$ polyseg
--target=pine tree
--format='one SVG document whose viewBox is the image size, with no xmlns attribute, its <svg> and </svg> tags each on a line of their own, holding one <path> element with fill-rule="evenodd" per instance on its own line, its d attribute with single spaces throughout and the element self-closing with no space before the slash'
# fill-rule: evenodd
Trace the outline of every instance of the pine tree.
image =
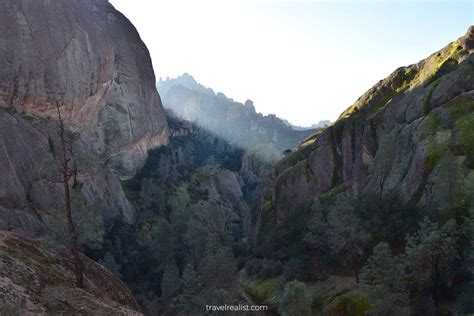
<svg viewBox="0 0 474 316">
<path fill-rule="evenodd" d="M 216 236 L 211 235 L 206 248 L 205 256 L 202 260 L 199 267 L 199 272 L 202 284 L 207 288 L 226 289 L 230 289 L 235 285 L 237 272 L 237 265 L 231 248 L 222 245 Z"/>
<path fill-rule="evenodd" d="M 199 281 L 198 276 L 195 270 L 191 264 L 188 264 L 183 271 L 183 275 L 181 280 L 182 286 L 182 293 L 178 296 L 177 300 L 178 304 L 178 309 L 185 313 L 196 311 L 203 308 L 200 299 L 201 292 L 203 289 L 202 285 Z"/>
</svg>

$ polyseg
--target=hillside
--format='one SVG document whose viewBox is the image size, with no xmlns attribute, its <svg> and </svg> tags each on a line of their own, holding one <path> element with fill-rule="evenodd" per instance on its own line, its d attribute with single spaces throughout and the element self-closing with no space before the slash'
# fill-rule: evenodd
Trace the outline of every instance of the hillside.
<svg viewBox="0 0 474 316">
<path fill-rule="evenodd" d="M 275 169 L 272 198 L 276 205 L 275 213 L 279 220 L 284 220 L 286 213 L 304 203 L 307 198 L 319 197 L 337 187 L 352 198 L 371 191 L 384 196 L 395 189 L 403 206 L 410 202 L 428 212 L 432 198 L 430 191 L 438 176 L 440 159 L 446 154 L 457 160 L 462 171 L 462 178 L 469 178 L 474 166 L 473 146 L 470 141 L 472 132 L 473 89 L 474 85 L 472 56 L 474 28 L 470 28 L 467 34 L 419 63 L 398 69 L 361 96 L 357 102 L 346 110 L 334 124 L 304 140 L 295 152 L 278 163 Z M 376 158 L 384 154 L 383 160 Z M 295 207 L 288 207 L 288 201 Z"/>
<path fill-rule="evenodd" d="M 0 315 L 7 315 L 56 314 L 60 313 L 71 314 L 81 313 L 97 315 L 101 314 L 116 315 L 142 315 L 134 297 L 121 281 L 102 266 L 85 257 L 85 289 L 74 288 L 74 279 L 72 259 L 67 250 L 63 248 L 54 247 L 35 241 L 27 239 L 15 234 L 0 231 Z"/>
<path fill-rule="evenodd" d="M 278 162 L 253 212 L 254 233 L 258 240 L 256 258 L 263 258 L 270 267 L 279 264 L 292 269 L 285 277 L 303 280 L 318 278 L 318 269 L 310 268 L 313 259 L 326 274 L 343 275 L 352 271 L 358 278 L 361 267 L 367 273 L 368 261 L 386 268 L 400 261 L 400 269 L 405 275 L 408 288 L 404 288 L 403 295 L 409 304 L 400 297 L 395 298 L 400 289 L 392 288 L 386 278 L 380 281 L 386 292 L 381 297 L 363 288 L 351 287 L 355 292 L 344 299 L 349 303 L 366 304 L 365 308 L 393 308 L 402 314 L 401 308 L 408 306 L 410 312 L 423 314 L 440 303 L 440 296 L 444 299 L 445 309 L 457 309 L 448 303 L 465 296 L 464 308 L 472 312 L 468 298 L 474 291 L 468 282 L 471 262 L 461 259 L 469 257 L 471 232 L 469 225 L 474 206 L 474 148 L 472 140 L 474 133 L 474 26 L 465 35 L 416 64 L 400 68 L 370 89 L 345 111 L 335 123 L 304 140 L 292 154 Z M 415 260 L 424 260 L 419 252 L 423 244 L 434 253 L 434 247 L 449 247 L 439 240 L 428 246 L 422 234 L 443 234 L 443 241 L 454 241 L 460 253 L 446 252 L 439 257 L 433 255 L 434 265 Z M 427 272 L 424 277 L 413 275 L 418 263 L 424 265 Z M 339 243 L 344 234 L 348 234 L 349 250 Z M 376 260 L 395 260 L 391 263 L 381 263 Z M 373 285 L 378 283 L 366 279 L 366 284 Z M 456 271 L 455 275 L 447 276 L 448 271 Z M 348 231 L 341 230 L 340 225 L 346 226 Z M 356 296 L 365 301 L 356 302 Z M 434 266 L 436 274 L 429 272 Z M 372 252 L 375 256 L 367 261 Z"/>
</svg>

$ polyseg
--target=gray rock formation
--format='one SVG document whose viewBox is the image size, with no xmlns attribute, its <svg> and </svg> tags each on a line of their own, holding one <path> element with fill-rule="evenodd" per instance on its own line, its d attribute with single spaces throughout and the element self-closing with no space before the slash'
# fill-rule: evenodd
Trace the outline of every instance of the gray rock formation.
<svg viewBox="0 0 474 316">
<path fill-rule="evenodd" d="M 0 38 L 0 164 L 0 229 L 13 230 L 29 236 L 36 236 L 42 232 L 50 210 L 62 205 L 62 187 L 38 172 L 55 161 L 58 147 L 56 102 L 58 102 L 69 133 L 76 136 L 73 141 L 74 163 L 78 168 L 77 185 L 90 206 L 97 205 L 106 221 L 119 217 L 127 222 L 134 222 L 135 210 L 124 195 L 119 180 L 132 177 L 145 161 L 148 150 L 167 144 L 169 131 L 156 87 L 155 77 L 148 51 L 132 24 L 106 0 L 75 1 L 71 0 L 0 0 L 0 23 L 2 30 Z"/>
<path fill-rule="evenodd" d="M 167 143 L 166 124 L 159 96 L 155 87 L 155 78 L 149 53 L 132 24 L 105 0 L 72 1 L 68 0 L 49 1 L 21 0 L 1 0 L 0 24 L 3 30 L 0 35 L 0 99 L 7 107 L 46 117 L 56 117 L 55 101 L 61 101 L 62 111 L 69 125 L 73 130 L 78 131 L 95 152 L 124 178 L 132 176 L 143 163 L 148 150 Z"/>
</svg>

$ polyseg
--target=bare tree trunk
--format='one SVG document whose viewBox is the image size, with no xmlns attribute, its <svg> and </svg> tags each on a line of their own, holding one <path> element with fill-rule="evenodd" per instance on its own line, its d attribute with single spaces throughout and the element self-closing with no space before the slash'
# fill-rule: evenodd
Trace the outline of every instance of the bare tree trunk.
<svg viewBox="0 0 474 316">
<path fill-rule="evenodd" d="M 435 268 L 435 277 L 433 291 L 433 299 L 436 307 L 439 307 L 438 297 L 437 292 L 439 280 L 440 275 L 438 267 L 438 261 L 436 258 L 434 266 Z"/>
<path fill-rule="evenodd" d="M 357 263 L 356 256 L 353 249 L 353 247 L 351 244 L 351 255 L 352 263 L 357 285 L 359 282 L 359 272 L 357 267 Z"/>
<path fill-rule="evenodd" d="M 323 275 L 321 259 L 321 254 L 319 250 L 319 248 L 316 252 L 316 261 L 318 268 L 319 276 L 321 279 Z"/>
<path fill-rule="evenodd" d="M 65 138 L 64 126 L 59 107 L 59 103 L 57 103 L 57 109 L 59 121 L 59 127 L 61 147 L 62 170 L 63 182 L 65 198 L 65 206 L 67 218 L 69 234 L 70 236 L 70 250 L 73 256 L 74 262 L 74 270 L 76 281 L 76 287 L 80 288 L 84 288 L 83 279 L 83 273 L 84 267 L 77 248 L 77 239 L 78 239 L 72 215 L 71 198 L 70 194 L 69 181 L 69 170 L 68 168 L 70 157 L 67 156 L 67 152 Z"/>
<path fill-rule="evenodd" d="M 380 180 L 379 183 L 379 198 L 380 202 L 382 200 L 383 190 L 385 180 L 383 175 L 382 175 Z"/>
</svg>

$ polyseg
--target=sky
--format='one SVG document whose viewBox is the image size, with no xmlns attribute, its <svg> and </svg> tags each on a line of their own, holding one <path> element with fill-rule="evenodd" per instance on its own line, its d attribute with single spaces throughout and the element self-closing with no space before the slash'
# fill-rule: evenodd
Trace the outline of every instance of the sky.
<svg viewBox="0 0 474 316">
<path fill-rule="evenodd" d="M 109 0 L 113 5 L 132 21 L 149 50 L 157 79 L 178 76 L 186 72 L 192 75 L 198 82 L 239 102 L 249 99 L 253 101 L 257 111 L 266 114 L 274 114 L 296 125 L 305 126 L 327 119 L 333 121 L 368 89 L 397 68 L 418 62 L 463 35 L 474 22 L 474 0 L 452 1 L 367 0 L 363 1 L 259 0 L 152 0 Z"/>
</svg>

